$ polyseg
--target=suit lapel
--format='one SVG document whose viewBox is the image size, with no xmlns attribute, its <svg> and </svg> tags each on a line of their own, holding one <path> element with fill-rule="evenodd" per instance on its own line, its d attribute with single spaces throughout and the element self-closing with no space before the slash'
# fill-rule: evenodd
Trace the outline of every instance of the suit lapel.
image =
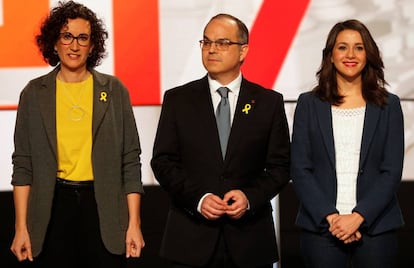
<svg viewBox="0 0 414 268">
<path fill-rule="evenodd" d="M 239 141 L 242 136 L 244 132 L 243 130 L 247 127 L 246 125 L 252 123 L 245 117 L 249 115 L 251 117 L 254 112 L 253 106 L 254 106 L 256 92 L 253 88 L 249 86 L 245 79 L 243 79 L 241 85 L 239 95 L 236 106 L 233 120 L 230 134 L 227 149 L 226 160 L 230 159 L 235 147 L 239 144 Z M 246 112 L 243 112 L 243 110 L 247 104 L 250 105 L 250 109 Z"/>
<path fill-rule="evenodd" d="M 213 105 L 209 86 L 207 76 L 206 76 L 200 80 L 200 84 L 195 85 L 192 89 L 192 103 L 194 106 L 194 111 L 196 111 L 197 117 L 202 125 L 202 134 L 205 139 L 212 139 L 213 144 L 214 148 L 216 148 L 215 152 L 216 156 L 219 161 L 223 161 L 219 137 L 214 108 Z"/>
<path fill-rule="evenodd" d="M 49 142 L 56 159 L 57 154 L 56 119 L 56 77 L 59 67 L 52 71 L 52 72 L 45 76 L 42 82 L 42 87 L 36 91 L 39 104 L 39 107 L 43 121 L 42 122 L 44 126 Z"/>
<path fill-rule="evenodd" d="M 319 125 L 324 143 L 332 165 L 335 166 L 335 153 L 334 142 L 333 131 L 332 120 L 331 105 L 327 102 L 322 101 L 316 98 L 316 115 L 318 118 Z"/>
<path fill-rule="evenodd" d="M 375 133 L 376 126 L 379 119 L 380 113 L 380 107 L 377 106 L 369 103 L 367 103 L 365 116 L 363 130 L 361 146 L 360 160 L 360 164 L 358 165 L 362 166 L 366 159 L 368 152 L 369 147 L 371 143 L 373 137 Z"/>
<path fill-rule="evenodd" d="M 107 110 L 111 101 L 112 93 L 112 89 L 107 85 L 109 80 L 95 71 L 91 71 L 94 79 L 93 84 L 93 109 L 92 132 L 92 136 L 94 141 L 100 125 Z"/>
</svg>

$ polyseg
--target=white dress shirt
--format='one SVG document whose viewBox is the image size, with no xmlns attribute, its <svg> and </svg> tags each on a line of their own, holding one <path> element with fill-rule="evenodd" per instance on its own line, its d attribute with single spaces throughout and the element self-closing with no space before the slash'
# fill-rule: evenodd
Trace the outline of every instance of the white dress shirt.
<svg viewBox="0 0 414 268">
<path fill-rule="evenodd" d="M 214 80 L 209 76 L 208 75 L 208 79 L 214 110 L 215 112 L 221 100 L 221 97 L 217 90 L 221 87 L 226 87 L 229 89 L 228 96 L 229 103 L 230 107 L 230 121 L 232 124 L 234 116 L 241 85 L 242 80 L 242 76 L 240 72 L 238 76 L 238 77 L 227 85 L 223 85 L 218 82 L 219 81 Z"/>
<path fill-rule="evenodd" d="M 221 84 L 217 81 L 213 79 L 208 75 L 208 80 L 214 111 L 216 111 L 219 104 L 221 100 L 221 96 L 217 90 L 221 87 L 225 87 L 229 88 L 228 97 L 230 108 L 230 121 L 232 125 L 234 116 L 241 85 L 242 80 L 242 76 L 241 71 L 237 78 L 225 86 Z M 200 200 L 197 207 L 197 211 L 201 213 L 201 206 L 202 202 L 207 195 L 212 193 L 206 193 Z M 249 203 L 248 208 L 249 210 Z"/>
</svg>

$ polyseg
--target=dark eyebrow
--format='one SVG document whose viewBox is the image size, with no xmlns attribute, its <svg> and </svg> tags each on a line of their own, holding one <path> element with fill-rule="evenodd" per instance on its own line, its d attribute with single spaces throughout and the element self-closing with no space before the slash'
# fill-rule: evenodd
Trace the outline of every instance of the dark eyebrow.
<svg viewBox="0 0 414 268">
<path fill-rule="evenodd" d="M 61 34 L 69 34 L 75 37 L 75 34 L 74 36 L 71 32 L 67 31 L 63 31 L 65 32 L 61 32 Z M 91 35 L 86 33 L 81 33 L 77 36 L 86 36 L 84 35 L 89 36 Z"/>
<path fill-rule="evenodd" d="M 349 43 L 345 42 L 339 42 L 336 44 L 340 44 L 349 45 Z M 364 45 L 364 43 L 362 42 L 358 42 L 360 43 L 355 43 L 355 45 Z"/>
<path fill-rule="evenodd" d="M 229 41 L 232 41 L 228 38 L 220 38 L 216 40 L 215 41 L 221 40 L 220 41 L 226 40 Z M 211 41 L 212 41 L 214 40 L 212 40 L 206 36 L 204 34 L 203 39 Z"/>
</svg>

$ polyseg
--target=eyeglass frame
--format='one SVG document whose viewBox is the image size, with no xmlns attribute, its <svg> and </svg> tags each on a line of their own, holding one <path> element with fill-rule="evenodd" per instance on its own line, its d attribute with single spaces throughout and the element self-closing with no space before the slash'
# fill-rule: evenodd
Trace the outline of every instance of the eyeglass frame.
<svg viewBox="0 0 414 268">
<path fill-rule="evenodd" d="M 76 39 L 78 45 L 84 47 L 88 47 L 86 46 L 90 45 L 91 40 L 90 35 L 86 34 L 79 34 L 78 36 L 74 36 L 72 33 L 68 32 L 63 32 L 59 34 L 59 41 L 64 45 L 71 45 L 74 41 Z M 84 45 L 79 43 L 79 38 L 85 38 L 83 37 L 87 37 L 88 40 L 86 42 L 88 43 Z M 68 43 L 63 42 L 65 36 L 68 37 L 70 36 L 71 37 L 71 41 Z"/>
<path fill-rule="evenodd" d="M 246 43 L 236 42 L 234 42 L 228 39 L 219 39 L 214 41 L 207 39 L 201 39 L 203 40 L 199 40 L 199 41 L 201 48 L 202 49 L 206 50 L 211 48 L 212 44 L 214 44 L 216 49 L 220 51 L 227 51 L 231 45 L 238 45 L 242 46 L 247 44 Z"/>
</svg>

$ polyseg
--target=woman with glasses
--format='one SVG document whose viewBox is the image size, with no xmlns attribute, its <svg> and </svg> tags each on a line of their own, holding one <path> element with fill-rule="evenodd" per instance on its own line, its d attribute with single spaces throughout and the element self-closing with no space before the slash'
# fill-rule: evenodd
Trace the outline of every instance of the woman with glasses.
<svg viewBox="0 0 414 268">
<path fill-rule="evenodd" d="M 19 261 L 27 260 L 34 261 L 35 267 L 124 267 L 128 257 L 139 257 L 144 243 L 140 225 L 140 201 L 143 191 L 140 169 L 140 146 L 137 130 L 128 92 L 121 82 L 115 77 L 97 72 L 94 68 L 99 65 L 105 54 L 105 43 L 107 33 L 101 20 L 96 17 L 95 13 L 83 5 L 71 1 L 59 3 L 44 21 L 36 38 L 37 44 L 46 62 L 55 67 L 51 72 L 30 81 L 20 94 L 15 130 L 15 149 L 12 156 L 13 164 L 12 184 L 14 188 L 14 196 L 16 217 L 15 234 L 11 249 Z"/>
</svg>

